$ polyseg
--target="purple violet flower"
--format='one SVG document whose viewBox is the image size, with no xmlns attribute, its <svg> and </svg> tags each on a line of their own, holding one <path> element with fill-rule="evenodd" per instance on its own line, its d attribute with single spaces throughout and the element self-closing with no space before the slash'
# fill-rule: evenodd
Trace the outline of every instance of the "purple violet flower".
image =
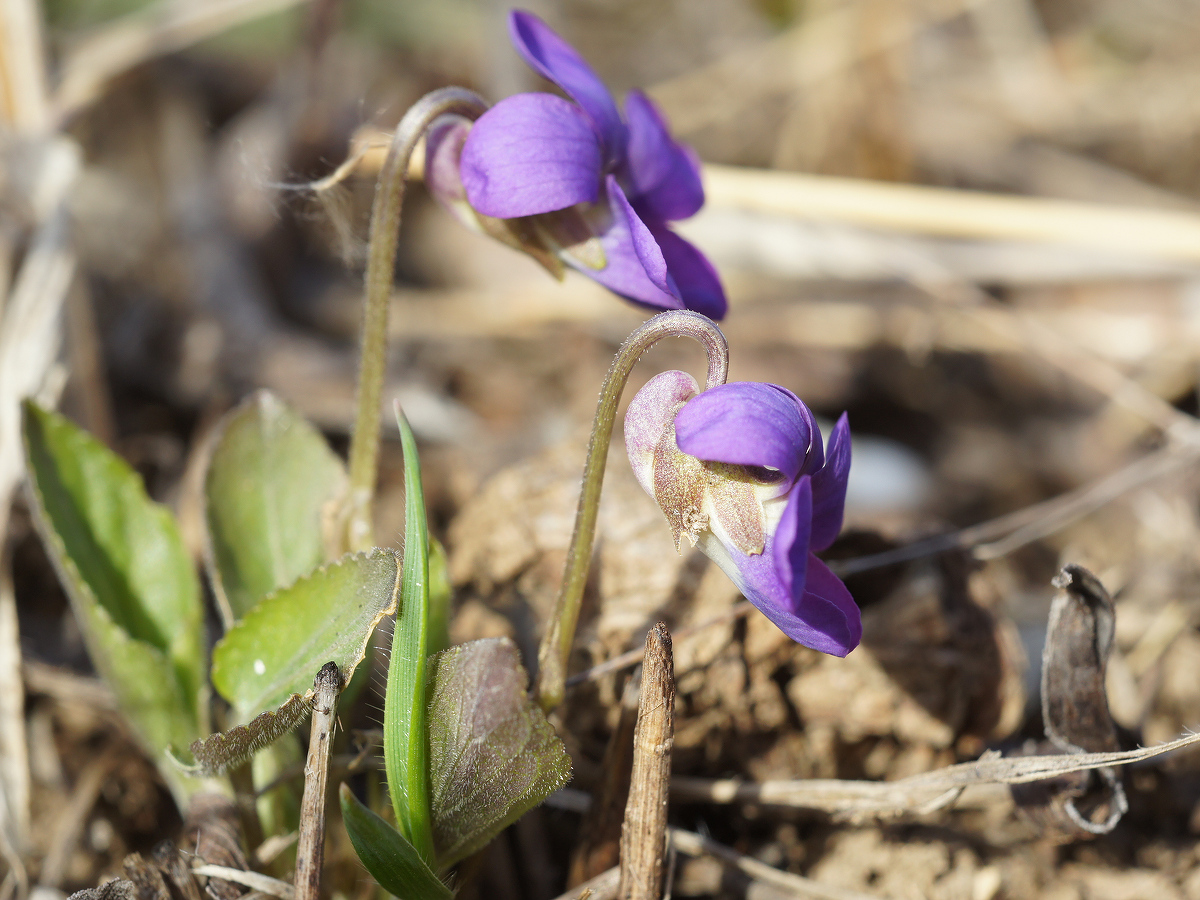
<svg viewBox="0 0 1200 900">
<path fill-rule="evenodd" d="M 770 383 L 729 383 L 700 393 L 692 376 L 675 370 L 656 375 L 632 400 L 625 418 L 625 444 L 635 476 L 664 512 L 679 549 L 683 536 L 719 565 L 746 597 L 794 641 L 823 652 L 843 657 L 862 640 L 860 611 L 843 583 L 813 553 L 830 547 L 841 528 L 851 454 L 848 420 L 844 413 L 832 430 L 827 449 L 810 410 L 791 392 Z"/>
<path fill-rule="evenodd" d="M 549 93 L 524 93 L 503 99 L 473 124 L 458 118 L 436 124 L 427 137 L 427 184 L 461 220 L 533 255 L 557 276 L 565 263 L 631 301 L 658 309 L 689 309 L 721 319 L 728 305 L 716 270 L 698 249 L 670 230 L 667 223 L 693 216 L 705 202 L 697 158 L 689 148 L 673 140 L 660 112 L 643 92 L 633 90 L 626 99 L 623 120 L 612 95 L 578 53 L 534 14 L 519 10 L 509 13 L 509 34 L 519 54 L 533 69 L 563 90 L 574 102 Z"/>
</svg>

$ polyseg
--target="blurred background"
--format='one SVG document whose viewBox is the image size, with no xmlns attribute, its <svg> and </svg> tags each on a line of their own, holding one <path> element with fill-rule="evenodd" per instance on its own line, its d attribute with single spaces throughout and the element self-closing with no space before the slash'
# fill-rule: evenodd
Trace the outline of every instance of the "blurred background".
<svg viewBox="0 0 1200 900">
<path fill-rule="evenodd" d="M 1200 7 L 1192 0 L 547 0 L 528 3 L 584 55 L 617 95 L 642 86 L 706 163 L 707 207 L 678 229 L 713 259 L 730 295 L 731 380 L 768 380 L 792 389 L 829 422 L 846 409 L 857 439 L 846 535 L 834 548 L 867 621 L 864 647 L 842 662 L 789 645 L 756 614 L 705 626 L 675 644 L 680 693 L 675 771 L 693 776 L 898 778 L 1041 737 L 1036 688 L 1053 574 L 1067 561 L 1090 566 L 1117 598 L 1117 641 L 1108 676 L 1111 711 L 1130 745 L 1168 739 L 1200 723 L 1196 429 L 1200 320 Z M 202 551 L 197 488 L 205 439 L 224 413 L 255 388 L 275 390 L 345 451 L 352 414 L 362 265 L 371 195 L 388 134 L 408 106 L 432 88 L 459 83 L 491 99 L 546 88 L 510 48 L 505 25 L 509 4 L 475 0 L 8 0 L 0 6 L 0 622 L 0 680 L 19 687 L 0 706 L 6 796 L 3 900 L 39 887 L 55 897 L 90 885 L 179 826 L 169 798 L 110 710 L 22 501 L 17 399 L 30 393 L 58 406 L 130 460 L 154 497 L 175 506 L 197 559 Z M 399 397 L 419 437 L 434 531 L 447 545 L 456 592 L 455 640 L 510 634 L 530 659 L 557 585 L 598 386 L 619 342 L 647 316 L 577 275 L 558 284 L 532 261 L 461 227 L 416 186 L 406 200 L 393 306 L 388 398 Z M 1131 775 L 1131 813 L 1111 836 L 1060 847 L 1001 796 L 933 817 L 848 825 L 811 811 L 680 802 L 672 816 L 772 865 L 866 897 L 1200 898 L 1200 761 L 1185 756 Z M 638 647 L 653 620 L 683 629 L 721 617 L 737 593 L 701 556 L 675 554 L 660 515 L 613 452 L 595 578 L 580 637 L 579 671 Z M 463 896 L 548 899 L 562 890 L 582 841 L 577 808 L 533 812 L 477 864 Z M 627 670 L 595 678 L 572 693 L 562 721 L 581 793 L 599 786 Z M 678 861 L 676 896 L 777 896 L 707 859 Z M 397 547 L 403 527 L 398 444 L 385 445 L 377 535 Z M 647 353 L 625 397 L 664 367 L 703 371 L 700 349 L 672 341 Z M 360 147 L 369 152 L 334 188 L 312 189 Z M 352 867 L 344 838 L 332 837 L 331 867 Z M 336 891 L 366 896 L 365 875 L 347 874 Z"/>
</svg>

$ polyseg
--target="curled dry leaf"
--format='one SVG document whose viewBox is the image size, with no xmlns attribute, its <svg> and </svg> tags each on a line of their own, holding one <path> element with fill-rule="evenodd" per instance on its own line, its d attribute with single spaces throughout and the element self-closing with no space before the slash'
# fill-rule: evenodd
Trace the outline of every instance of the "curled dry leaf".
<svg viewBox="0 0 1200 900">
<path fill-rule="evenodd" d="M 294 694 L 276 709 L 263 712 L 247 723 L 193 742 L 189 749 L 196 763 L 191 765 L 180 760 L 168 749 L 168 757 L 186 774 L 195 777 L 219 775 L 251 758 L 254 754 L 270 745 L 297 726 L 312 707 L 312 690 L 305 695 Z"/>
<path fill-rule="evenodd" d="M 1067 565 L 1052 582 L 1060 589 L 1052 602 L 1043 657 L 1041 697 L 1046 739 L 1067 755 L 1118 750 L 1116 726 L 1110 713 L 1105 688 L 1105 674 L 1115 632 L 1114 603 L 1103 585 L 1091 572 L 1078 565 Z M 1110 832 L 1128 809 L 1127 797 L 1115 770 L 1107 767 L 1014 791 L 1014 798 L 1023 810 L 1042 825 L 1048 835 L 1063 841 Z"/>
</svg>

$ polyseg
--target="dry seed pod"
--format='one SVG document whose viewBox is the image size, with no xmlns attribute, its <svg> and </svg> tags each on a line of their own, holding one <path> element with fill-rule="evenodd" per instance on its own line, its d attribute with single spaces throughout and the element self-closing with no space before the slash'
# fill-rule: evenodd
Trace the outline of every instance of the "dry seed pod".
<svg viewBox="0 0 1200 900">
<path fill-rule="evenodd" d="M 1109 711 L 1105 689 L 1105 671 L 1113 640 L 1115 619 L 1113 601 L 1099 579 L 1079 565 L 1067 565 L 1052 582 L 1060 589 L 1051 606 L 1043 658 L 1041 696 L 1046 738 L 1064 753 L 1104 752 L 1119 750 L 1116 728 Z M 1114 769 L 1105 768 L 1013 789 L 1016 802 L 1054 838 L 1064 841 L 1110 832 L 1129 808 L 1123 786 Z"/>
</svg>

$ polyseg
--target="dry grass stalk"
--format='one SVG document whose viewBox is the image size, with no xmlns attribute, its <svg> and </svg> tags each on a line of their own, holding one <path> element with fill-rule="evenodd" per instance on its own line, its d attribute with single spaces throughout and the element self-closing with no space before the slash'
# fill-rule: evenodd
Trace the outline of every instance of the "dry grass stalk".
<svg viewBox="0 0 1200 900">
<path fill-rule="evenodd" d="M 341 674 L 335 663 L 329 662 L 320 671 L 315 680 L 310 739 L 300 820 L 295 877 L 295 900 L 316 900 L 319 896 L 324 853 L 325 809 L 329 759 L 339 696 L 343 686 Z"/>
<path fill-rule="evenodd" d="M 675 691 L 671 637 L 665 624 L 659 622 L 646 635 L 641 697 L 635 733 L 632 775 L 621 838 L 619 896 L 624 900 L 657 900 L 661 899 L 666 848 L 666 822 L 672 748 L 674 740 L 674 713 Z"/>
<path fill-rule="evenodd" d="M 789 781 L 766 781 L 755 784 L 729 779 L 674 778 L 671 791 L 678 800 L 716 803 L 753 803 L 820 810 L 850 816 L 886 816 L 907 813 L 928 813 L 947 806 L 967 787 L 984 784 L 1025 784 L 1073 773 L 1138 762 L 1189 748 L 1200 742 L 1200 732 L 1154 747 L 1129 751 L 1001 758 L 995 754 L 986 754 L 977 761 L 954 765 L 891 782 L 816 779 Z"/>
<path fill-rule="evenodd" d="M 1177 474 L 1192 466 L 1200 455 L 1200 442 L 1171 445 L 1143 456 L 1114 472 L 1077 489 L 967 528 L 919 541 L 891 550 L 834 563 L 832 567 L 842 577 L 959 548 L 971 548 L 973 557 L 980 560 L 996 559 L 1032 542 L 1052 534 L 1113 500 L 1154 481 Z"/>
<path fill-rule="evenodd" d="M 259 893 L 285 900 L 295 900 L 296 892 L 292 885 L 280 880 L 257 872 L 212 864 L 206 864 L 192 868 L 194 874 L 223 880 L 246 886 Z"/>
<path fill-rule="evenodd" d="M 671 846 L 677 851 L 692 856 L 707 854 L 736 869 L 754 880 L 777 890 L 788 896 L 812 898 L 823 900 L 879 900 L 875 897 L 852 890 L 822 884 L 804 877 L 781 871 L 723 845 L 697 834 L 672 827 L 670 831 Z"/>
<path fill-rule="evenodd" d="M 5 305 L 0 326 L 0 534 L 6 533 L 9 498 L 24 470 L 20 437 L 20 399 L 37 395 L 46 389 L 48 375 L 58 354 L 60 335 L 59 316 L 76 269 L 76 258 L 69 245 L 69 216 L 67 201 L 81 164 L 79 148 L 72 142 L 60 140 L 47 144 L 34 171 L 22 173 L 32 185 L 29 195 L 39 222 Z"/>
<path fill-rule="evenodd" d="M 0 683 L 4 686 L 0 693 L 0 842 L 0 852 L 12 871 L 19 873 L 21 883 L 25 881 L 24 871 L 18 853 L 27 839 L 30 823 L 30 775 L 24 715 L 25 691 L 21 676 L 21 653 L 16 601 L 12 580 L 10 555 L 0 547 Z"/>
<path fill-rule="evenodd" d="M 1200 260 L 1200 216 L 1187 212 L 1084 203 L 825 176 L 711 165 L 704 166 L 706 198 L 713 208 L 736 208 L 774 215 L 841 222 L 891 231 L 968 239 L 1044 242 L 1095 248 L 1167 261 L 1194 263 Z"/>
<path fill-rule="evenodd" d="M 45 125 L 46 111 L 46 95 L 44 46 L 39 5 L 35 0 L 3 0 L 0 4 L 0 115 L 15 132 L 28 134 L 40 132 Z"/>
<path fill-rule="evenodd" d="M 592 879 L 569 890 L 554 900 L 614 900 L 619 896 L 618 891 L 620 876 L 620 867 L 614 866 Z"/>
<path fill-rule="evenodd" d="M 850 69 L 871 57 L 907 43 L 925 29 L 960 15 L 983 0 L 930 0 L 912 15 L 888 17 L 883 27 L 872 29 L 865 38 L 861 34 L 864 3 L 848 3 L 823 14 L 809 17 L 773 40 L 735 51 L 708 65 L 651 87 L 648 92 L 666 111 L 677 134 L 690 134 L 736 114 L 754 97 L 810 86 Z"/>
</svg>

